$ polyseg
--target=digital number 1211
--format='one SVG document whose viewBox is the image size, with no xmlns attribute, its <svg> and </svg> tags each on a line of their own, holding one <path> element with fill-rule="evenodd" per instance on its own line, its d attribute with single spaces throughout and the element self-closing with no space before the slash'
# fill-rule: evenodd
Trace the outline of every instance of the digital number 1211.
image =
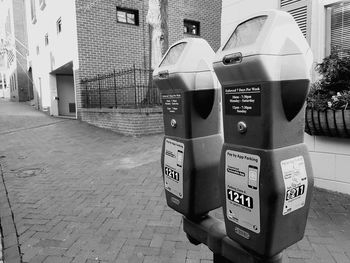
<svg viewBox="0 0 350 263">
<path fill-rule="evenodd" d="M 228 189 L 227 192 L 228 198 L 229 200 L 241 205 L 248 208 L 252 209 L 253 207 L 253 199 L 249 196 L 245 195 L 241 193 L 236 192 L 230 189 Z"/>
</svg>

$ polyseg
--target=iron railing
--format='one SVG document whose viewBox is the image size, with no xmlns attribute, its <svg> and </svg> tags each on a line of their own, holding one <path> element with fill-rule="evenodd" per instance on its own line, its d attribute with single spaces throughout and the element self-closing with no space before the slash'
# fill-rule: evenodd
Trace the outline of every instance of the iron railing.
<svg viewBox="0 0 350 263">
<path fill-rule="evenodd" d="M 134 66 L 130 68 L 117 71 L 102 75 L 98 75 L 92 78 L 81 80 L 82 90 L 83 108 L 141 108 L 152 107 L 161 105 L 160 93 L 157 88 L 152 85 L 152 70 L 137 68 Z"/>
</svg>

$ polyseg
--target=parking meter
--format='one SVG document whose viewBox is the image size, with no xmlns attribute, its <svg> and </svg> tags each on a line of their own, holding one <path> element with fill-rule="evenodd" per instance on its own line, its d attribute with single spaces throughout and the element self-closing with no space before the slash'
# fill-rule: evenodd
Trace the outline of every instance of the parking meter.
<svg viewBox="0 0 350 263">
<path fill-rule="evenodd" d="M 312 53 L 308 44 L 291 15 L 283 11 L 271 10 L 250 17 L 239 23 L 229 38 L 217 53 L 214 62 L 214 70 L 222 86 L 224 137 L 224 144 L 221 154 L 220 175 L 226 231 L 229 237 L 248 249 L 262 256 L 273 256 L 294 243 L 303 238 L 310 202 L 313 184 L 312 170 L 308 150 L 303 142 L 304 126 L 304 103 L 309 88 Z"/>
<path fill-rule="evenodd" d="M 176 43 L 169 48 L 158 67 L 154 70 L 153 77 L 154 84 L 159 88 L 163 105 L 164 127 L 165 133 L 162 150 L 161 163 L 167 203 L 170 207 L 188 217 L 194 219 L 199 218 L 209 211 L 221 206 L 221 202 L 218 179 L 218 173 L 221 148 L 223 143 L 219 107 L 219 95 L 218 82 L 212 68 L 212 63 L 215 53 L 205 40 L 196 38 L 187 38 Z"/>
</svg>

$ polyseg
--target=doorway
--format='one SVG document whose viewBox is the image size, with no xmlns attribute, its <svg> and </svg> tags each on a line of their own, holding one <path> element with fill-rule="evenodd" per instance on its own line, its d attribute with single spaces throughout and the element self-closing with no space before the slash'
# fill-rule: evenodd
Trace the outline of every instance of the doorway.
<svg viewBox="0 0 350 263">
<path fill-rule="evenodd" d="M 32 68 L 31 66 L 28 71 L 27 86 L 28 84 L 28 101 L 30 101 L 34 99 L 33 83 L 33 79 Z"/>
<path fill-rule="evenodd" d="M 76 112 L 75 100 L 74 83 L 74 79 L 73 75 L 56 75 L 57 86 L 58 102 L 58 112 L 60 116 L 75 116 Z"/>
<path fill-rule="evenodd" d="M 57 100 L 58 114 L 60 116 L 76 117 L 75 89 L 74 85 L 73 62 L 70 62 L 62 66 L 50 73 L 55 76 L 56 82 L 57 92 L 57 96 L 54 97 Z"/>
</svg>

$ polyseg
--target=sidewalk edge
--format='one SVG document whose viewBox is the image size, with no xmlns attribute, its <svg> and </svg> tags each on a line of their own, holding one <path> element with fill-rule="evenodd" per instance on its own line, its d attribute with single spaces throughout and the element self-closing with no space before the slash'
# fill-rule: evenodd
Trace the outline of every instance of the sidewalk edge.
<svg viewBox="0 0 350 263">
<path fill-rule="evenodd" d="M 0 161 L 0 228 L 2 251 L 2 260 L 0 257 L 0 262 L 9 263 L 22 263 L 22 256 L 20 251 L 20 247 L 18 238 L 18 234 L 16 226 L 14 222 L 14 215 L 12 211 L 7 189 L 5 183 L 3 169 Z"/>
</svg>

